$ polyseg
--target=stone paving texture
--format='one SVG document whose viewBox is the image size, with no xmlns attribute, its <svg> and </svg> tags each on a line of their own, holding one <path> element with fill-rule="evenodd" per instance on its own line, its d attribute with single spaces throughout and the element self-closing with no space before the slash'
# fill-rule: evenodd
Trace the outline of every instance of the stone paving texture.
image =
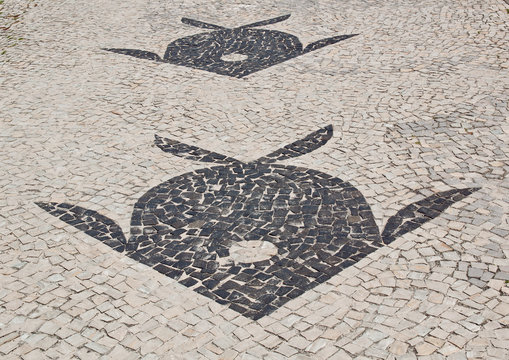
<svg viewBox="0 0 509 360">
<path fill-rule="evenodd" d="M 507 359 L 509 338 L 509 121 L 509 33 L 507 4 L 501 0 L 429 1 L 233 1 L 72 1 L 63 2 L 8 0 L 2 4 L 0 54 L 0 188 L 0 358 L 5 359 L 387 359 Z M 171 156 L 154 145 L 154 134 L 249 163 L 331 124 L 335 135 L 316 150 L 277 163 L 310 169 L 350 182 L 366 199 L 379 230 L 403 208 L 450 189 L 479 188 L 412 232 L 408 232 L 256 321 L 251 319 L 114 250 L 38 207 L 35 202 L 71 203 L 113 219 L 128 237 L 133 206 L 148 190 L 172 178 L 208 167 L 190 158 Z M 287 19 L 262 28 L 295 35 L 304 47 L 319 40 L 349 34 L 358 35 L 287 60 L 239 78 L 170 63 L 156 62 L 102 50 L 123 48 L 147 50 L 162 55 L 171 41 L 208 31 L 180 22 L 183 17 L 230 28 L 287 15 Z"/>
</svg>

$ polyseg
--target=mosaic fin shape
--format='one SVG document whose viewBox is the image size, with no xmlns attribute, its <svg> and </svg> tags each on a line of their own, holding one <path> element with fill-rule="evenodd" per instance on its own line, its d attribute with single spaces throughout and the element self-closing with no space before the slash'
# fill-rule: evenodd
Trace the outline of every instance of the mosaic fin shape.
<svg viewBox="0 0 509 360">
<path fill-rule="evenodd" d="M 258 27 L 278 23 L 289 18 L 290 14 L 233 28 L 228 28 L 187 18 L 180 19 L 185 24 L 214 31 L 189 36 L 178 39 L 169 44 L 163 58 L 152 52 L 142 50 L 130 49 L 104 48 L 104 50 L 143 59 L 174 64 L 212 72 L 237 78 L 241 78 L 274 65 L 347 39 L 357 35 L 355 34 L 334 36 L 311 43 L 304 48 L 298 38 L 290 34 L 274 30 L 254 29 Z"/>
<path fill-rule="evenodd" d="M 390 218 L 381 235 L 376 224 L 369 204 L 360 192 L 350 183 L 316 170 L 279 164 L 275 162 L 309 153 L 326 144 L 333 134 L 332 126 L 327 126 L 262 158 L 249 162 L 244 162 L 171 139 L 155 136 L 155 143 L 162 151 L 194 161 L 213 163 L 210 167 L 176 176 L 147 191 L 136 203 L 132 214 L 130 235 L 127 241 L 119 226 L 112 220 L 91 210 L 65 203 L 36 203 L 44 210 L 120 252 L 178 281 L 182 284 L 252 319 L 259 319 L 362 259 L 370 253 L 438 216 L 450 206 L 475 192 L 478 188 L 453 189 L 435 194 L 405 207 Z"/>
<path fill-rule="evenodd" d="M 456 202 L 463 199 L 479 189 L 480 188 L 465 188 L 463 189 L 455 189 L 441 192 L 430 196 L 407 206 L 403 209 L 397 212 L 394 216 L 390 217 L 382 233 L 382 237 L 384 244 L 389 244 L 398 237 L 406 233 L 416 229 L 425 223 L 440 215 L 443 211 Z"/>
<path fill-rule="evenodd" d="M 155 145 L 165 152 L 194 161 L 211 162 L 218 163 L 227 164 L 240 163 L 237 160 L 220 154 L 189 145 L 173 140 L 168 139 L 160 137 L 157 135 L 155 135 Z"/>
<path fill-rule="evenodd" d="M 66 203 L 56 203 L 52 202 L 46 203 L 40 202 L 36 202 L 37 205 L 54 216 L 84 232 L 88 235 L 104 243 L 117 251 L 122 252 L 125 250 L 126 240 L 121 228 L 115 221 L 92 210 L 88 210 L 84 208 Z"/>
</svg>

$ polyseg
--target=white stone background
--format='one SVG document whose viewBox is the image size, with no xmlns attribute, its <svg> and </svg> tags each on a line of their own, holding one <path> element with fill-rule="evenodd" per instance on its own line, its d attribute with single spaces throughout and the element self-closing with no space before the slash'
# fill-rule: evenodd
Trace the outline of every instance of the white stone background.
<svg viewBox="0 0 509 360">
<path fill-rule="evenodd" d="M 509 270 L 508 114 L 509 68 L 507 4 L 499 0 L 431 1 L 197 1 L 30 1 L 9 0 L 3 5 L 8 12 L 23 9 L 21 20 L 0 36 L 2 50 L 0 84 L 0 264 L 0 354 L 6 358 L 127 358 L 240 359 L 457 358 L 508 358 Z M 252 321 L 119 254 L 41 210 L 34 201 L 64 201 L 92 209 L 116 220 L 127 234 L 132 205 L 149 188 L 176 175 L 205 165 L 173 156 L 153 146 L 154 133 L 245 160 L 253 160 L 329 124 L 334 125 L 334 136 L 325 147 L 285 163 L 316 169 L 353 183 L 369 201 L 380 229 L 397 210 L 436 191 L 473 186 L 483 188 L 445 211 L 442 215 L 260 320 Z M 236 26 L 291 13 L 289 20 L 266 27 L 292 33 L 304 44 L 341 33 L 360 35 L 239 79 L 184 67 L 146 61 L 101 50 L 112 47 L 148 50 L 163 55 L 169 41 L 204 31 L 179 22 L 183 16 L 228 26 Z"/>
</svg>

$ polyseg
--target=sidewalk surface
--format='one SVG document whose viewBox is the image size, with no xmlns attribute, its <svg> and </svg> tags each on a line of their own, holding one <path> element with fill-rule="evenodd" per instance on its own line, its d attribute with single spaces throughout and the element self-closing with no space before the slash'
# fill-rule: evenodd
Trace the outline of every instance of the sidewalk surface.
<svg viewBox="0 0 509 360">
<path fill-rule="evenodd" d="M 1 5 L 0 47 L 0 359 L 509 359 L 509 16 L 504 0 L 455 0 L 233 1 L 89 0 L 85 1 L 7 0 Z"/>
</svg>

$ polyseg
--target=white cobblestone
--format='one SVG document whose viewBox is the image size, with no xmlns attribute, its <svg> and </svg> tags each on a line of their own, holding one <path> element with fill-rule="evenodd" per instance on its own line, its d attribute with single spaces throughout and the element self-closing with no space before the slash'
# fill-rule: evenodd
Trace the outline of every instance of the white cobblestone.
<svg viewBox="0 0 509 360">
<path fill-rule="evenodd" d="M 303 5 L 294 1 L 232 2 L 189 0 L 179 2 L 128 0 L 63 2 L 7 0 L 0 5 L 0 69 L 0 146 L 0 225 L 0 357 L 7 359 L 88 359 L 113 358 L 126 359 L 373 359 L 434 359 L 509 358 L 509 271 L 507 239 L 509 235 L 509 155 L 508 5 L 500 0 L 342 1 L 321 0 Z M 397 211 L 439 191 L 476 186 L 482 189 L 449 207 L 439 216 L 370 255 L 259 320 L 252 320 L 117 252 L 34 205 L 37 201 L 68 202 L 96 211 L 116 221 L 127 234 L 132 206 L 148 189 L 179 174 L 207 167 L 200 163 L 165 153 L 152 145 L 154 133 L 245 161 L 255 160 L 330 123 L 335 133 L 326 145 L 303 156 L 286 160 L 284 164 L 314 169 L 350 182 L 365 196 L 380 230 Z M 162 53 L 170 41 L 204 31 L 179 22 L 182 16 L 234 27 L 291 13 L 290 19 L 265 27 L 293 34 L 305 45 L 336 34 L 360 34 L 348 40 L 292 59 L 239 79 L 171 64 L 157 63 L 100 50 L 106 47 L 131 47 Z"/>
</svg>

